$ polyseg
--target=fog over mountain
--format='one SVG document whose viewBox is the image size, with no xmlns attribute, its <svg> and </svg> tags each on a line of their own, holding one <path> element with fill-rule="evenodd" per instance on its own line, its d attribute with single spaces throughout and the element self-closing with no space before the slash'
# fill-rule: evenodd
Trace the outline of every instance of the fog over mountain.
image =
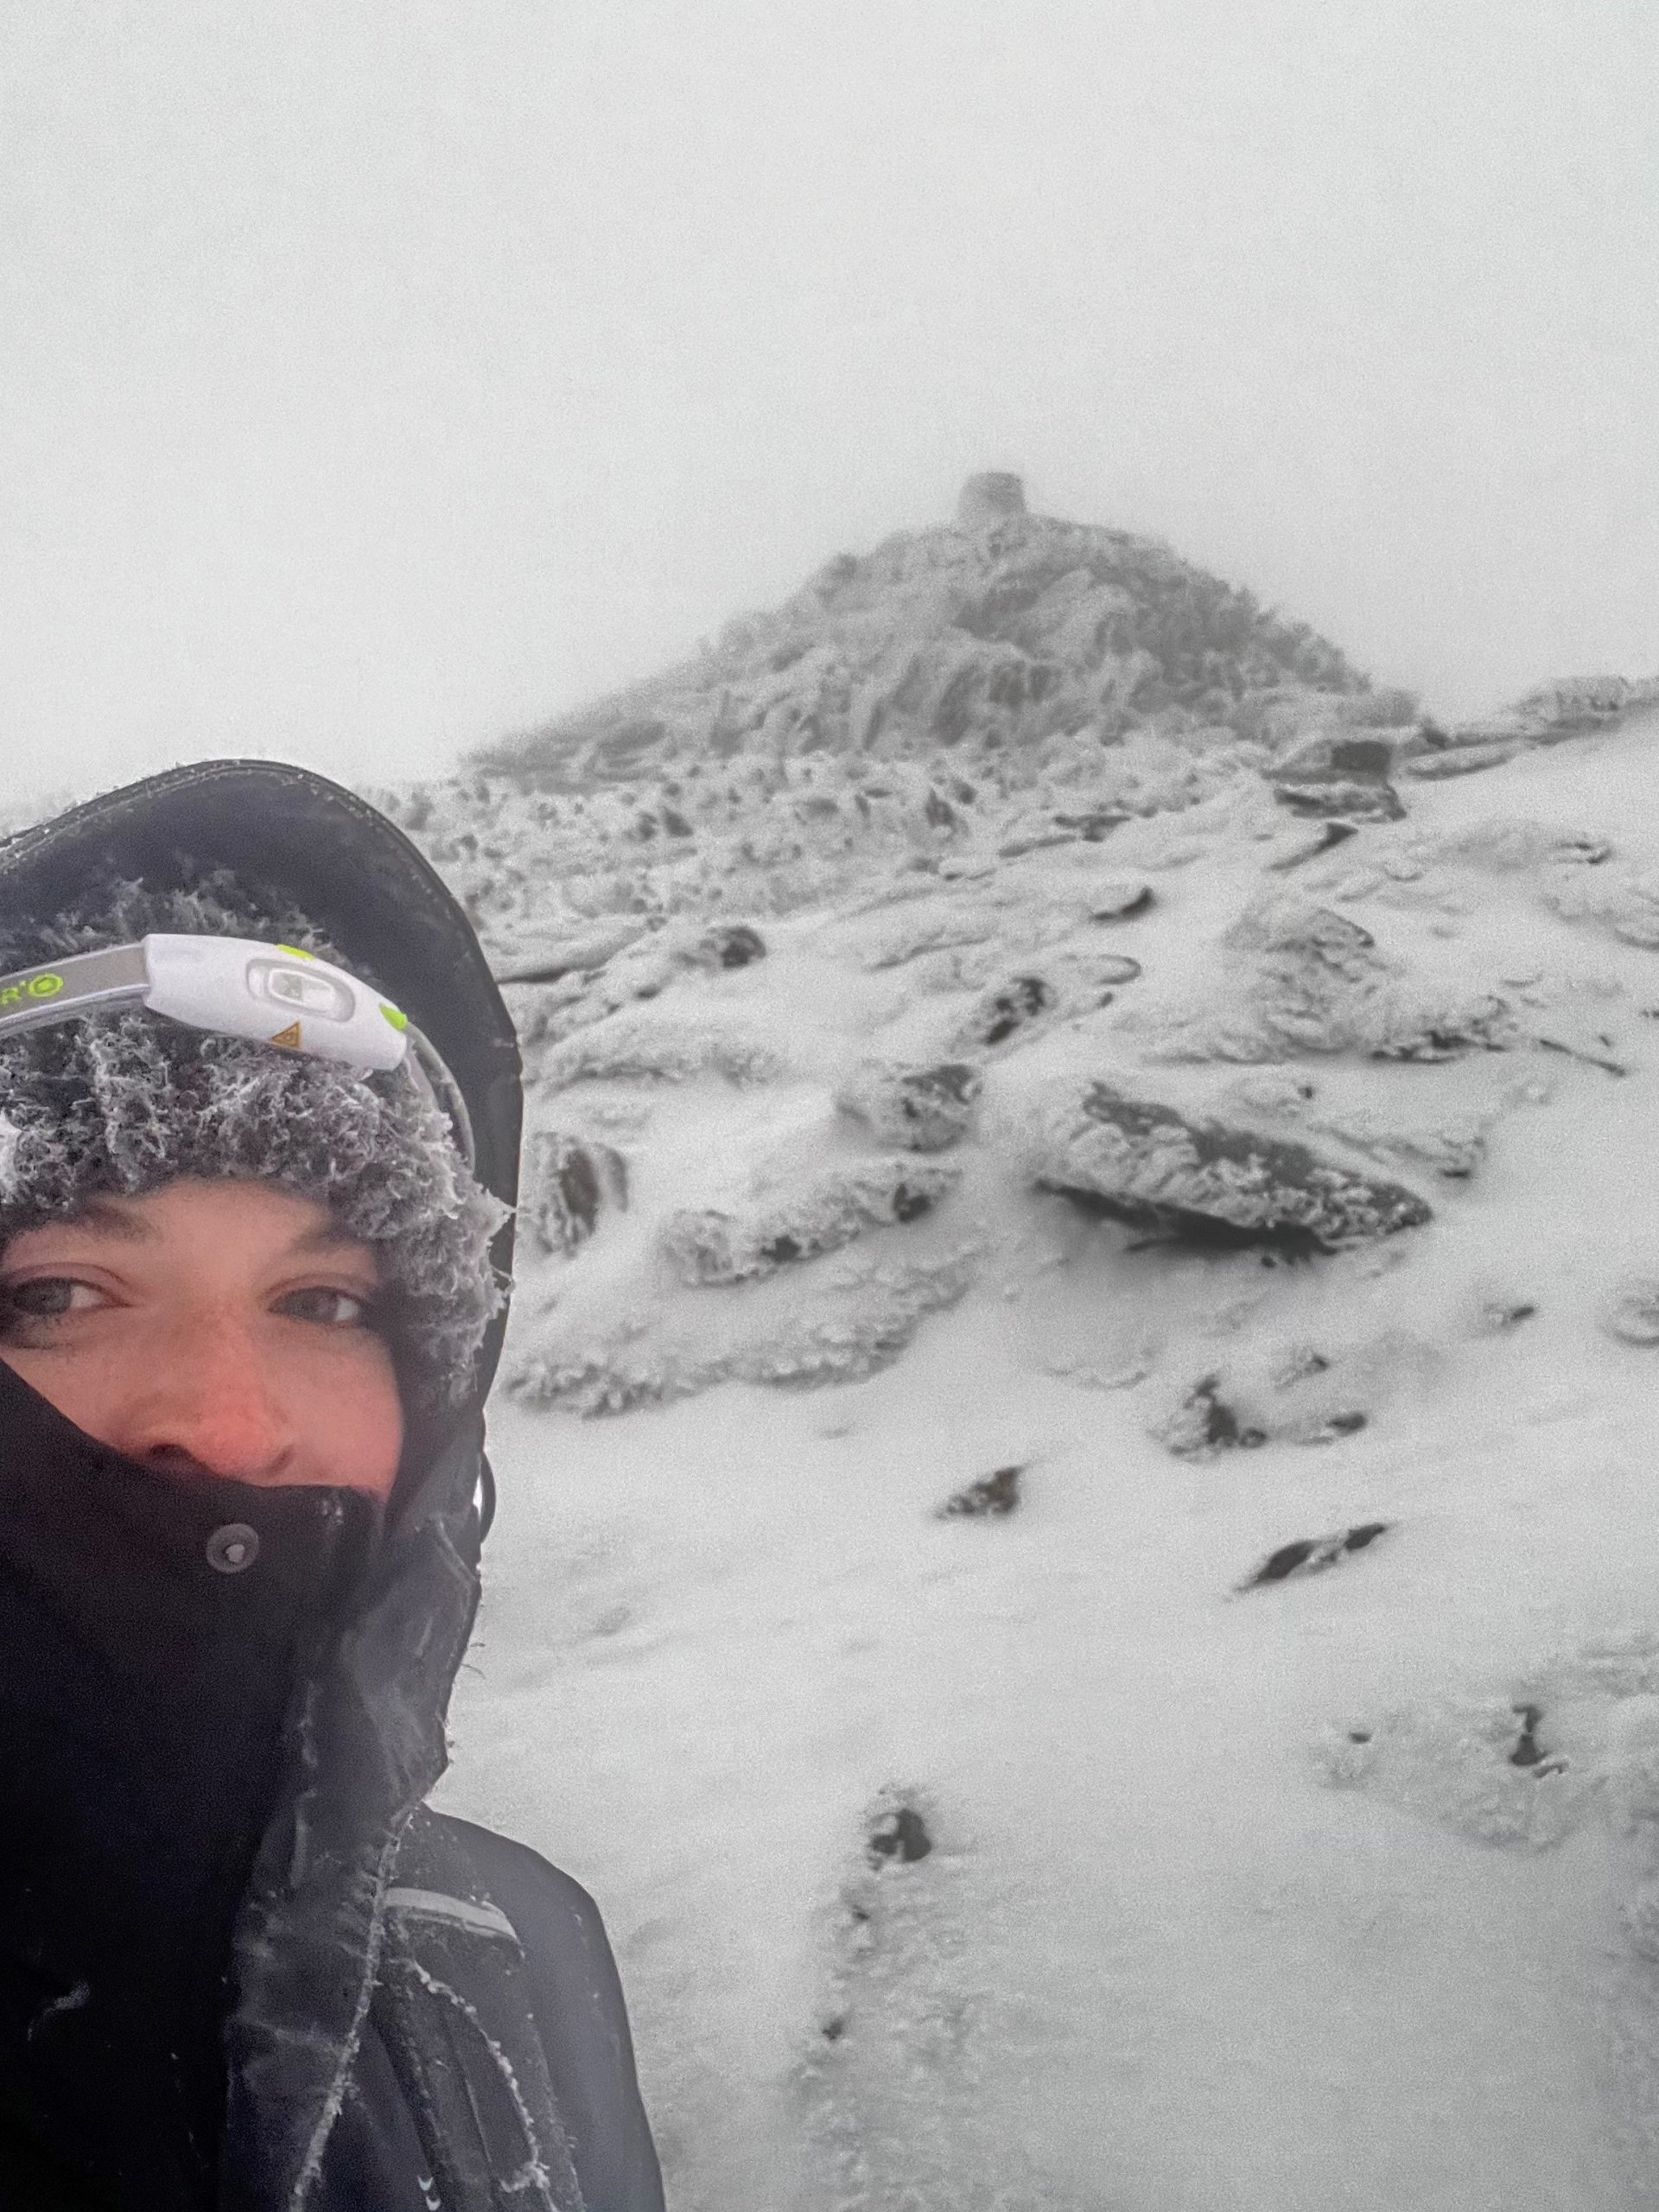
<svg viewBox="0 0 1659 2212">
<path fill-rule="evenodd" d="M 1039 509 L 1156 537 L 1333 638 L 1381 683 L 1411 686 L 1442 717 L 1480 713 L 1561 671 L 1659 666 L 1655 188 L 1649 89 L 1659 74 L 1659 15 L 1629 0 L 1462 0 L 1455 9 L 1306 0 L 1047 0 L 968 11 L 941 0 L 703 1 L 378 0 L 231 11 L 206 0 L 16 0 L 0 15 L 0 377 L 1 715 L 14 786 L 90 788 L 181 759 L 251 750 L 382 779 L 424 773 L 683 656 L 738 607 L 773 604 L 825 554 L 946 516 L 969 469 L 1020 471 Z"/>
</svg>

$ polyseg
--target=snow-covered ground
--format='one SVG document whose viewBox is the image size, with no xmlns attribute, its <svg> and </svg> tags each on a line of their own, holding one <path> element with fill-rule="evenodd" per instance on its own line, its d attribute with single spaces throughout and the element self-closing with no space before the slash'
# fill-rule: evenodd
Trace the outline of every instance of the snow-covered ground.
<svg viewBox="0 0 1659 2212">
<path fill-rule="evenodd" d="M 532 1126 L 620 1153 L 630 1192 L 574 1254 L 526 1264 L 492 1433 L 501 1494 L 480 1636 L 461 1680 L 445 1804 L 522 1835 L 594 1891 L 615 1942 L 675 2212 L 1629 2212 L 1659 2204 L 1659 722 L 1651 718 L 1405 791 L 1408 817 L 1368 823 L 1328 854 L 1250 778 L 1090 841 L 1001 856 L 967 832 L 933 873 L 886 873 L 830 906 L 759 920 L 766 956 L 729 969 L 671 928 L 652 938 L 647 993 L 531 1041 Z M 1103 1080 L 1173 1117 L 1313 1154 L 1318 1174 L 1416 1196 L 1433 1218 L 1302 1257 L 1271 1239 L 1229 1249 L 1126 1224 L 1037 1184 L 1110 1194 L 1125 1161 L 1085 1101 Z M 977 1071 L 968 1136 L 912 1164 L 960 1171 L 893 1212 L 904 1150 L 834 1103 L 868 1058 Z M 725 1217 L 722 1249 L 766 1255 L 743 1281 L 688 1279 L 685 1213 Z M 1013 1510 L 941 1513 L 948 1499 L 1013 1466 Z M 1164 1152 L 1130 1165 L 1190 1215 L 1193 1185 Z M 1314 1573 L 1282 1548 L 1384 1523 Z M 1128 880 L 1151 904 L 1102 922 Z"/>
</svg>

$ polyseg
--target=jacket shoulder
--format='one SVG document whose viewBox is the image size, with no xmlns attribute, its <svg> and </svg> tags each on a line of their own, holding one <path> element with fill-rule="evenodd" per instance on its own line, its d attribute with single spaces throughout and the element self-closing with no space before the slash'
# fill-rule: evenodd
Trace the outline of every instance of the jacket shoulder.
<svg viewBox="0 0 1659 2212">
<path fill-rule="evenodd" d="M 491 1900 L 512 1923 L 525 1959 L 532 2014 L 572 2139 L 572 2147 L 589 2212 L 661 2212 L 663 2199 L 658 2163 L 639 2089 L 623 1989 L 599 1907 L 583 1885 L 529 1847 L 456 1816 L 431 1814 L 447 1839 L 467 1859 Z"/>
<path fill-rule="evenodd" d="M 521 1907 L 532 1923 L 550 1913 L 606 1941 L 598 1904 L 579 1882 L 528 1846 L 465 1819 L 428 1810 L 428 1817 L 472 1866 L 484 1888 L 514 1925 L 526 1948 L 535 1940 L 534 1926 L 519 1926 L 516 1910 Z"/>
</svg>

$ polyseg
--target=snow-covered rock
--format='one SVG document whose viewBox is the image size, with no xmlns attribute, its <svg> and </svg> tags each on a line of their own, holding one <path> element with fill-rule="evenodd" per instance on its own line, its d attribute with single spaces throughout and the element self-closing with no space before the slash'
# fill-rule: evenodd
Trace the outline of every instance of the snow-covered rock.
<svg viewBox="0 0 1659 2212">
<path fill-rule="evenodd" d="M 533 1133 L 526 1141 L 517 1221 L 535 1249 L 543 1254 L 571 1253 L 594 1234 L 605 1207 L 625 1208 L 627 1203 L 628 1177 L 626 1160 L 614 1147 L 563 1131 L 544 1130 Z"/>
<path fill-rule="evenodd" d="M 715 1022 L 620 1011 L 563 1040 L 543 1058 L 536 1073 L 543 1084 L 555 1090 L 583 1081 L 624 1078 L 678 1082 L 710 1071 L 739 1085 L 768 1083 L 785 1072 L 784 1058 L 759 1033 Z"/>
<path fill-rule="evenodd" d="M 969 1131 L 982 1085 L 982 1074 L 971 1062 L 956 1061 L 911 1064 L 867 1058 L 855 1067 L 836 1091 L 836 1104 L 862 1124 L 880 1142 L 921 1153 L 938 1152 L 955 1145 Z"/>
<path fill-rule="evenodd" d="M 864 1380 L 898 1360 L 925 1319 L 956 1304 L 970 1287 L 981 1267 L 982 1248 L 972 1238 L 911 1259 L 855 1255 L 813 1283 L 809 1299 L 767 1306 L 751 1306 L 723 1317 L 720 1327 L 698 1329 L 638 1307 L 599 1327 L 569 1322 L 545 1328 L 507 1370 L 506 1387 L 523 1402 L 587 1415 L 616 1414 L 696 1395 L 729 1382 L 812 1389 Z"/>
<path fill-rule="evenodd" d="M 1111 1080 L 1092 1080 L 1080 1086 L 1068 1080 L 1041 1103 L 1027 1141 L 1029 1163 L 1040 1185 L 1133 1226 L 1229 1243 L 1258 1243 L 1306 1252 L 1321 1251 L 1420 1226 L 1432 1218 L 1428 1203 L 1407 1187 L 1356 1173 L 1305 1145 L 1213 1119 L 1192 1116 Z"/>
<path fill-rule="evenodd" d="M 839 1249 L 868 1228 L 912 1223 L 927 1215 L 957 1186 L 961 1172 L 951 1166 L 901 1158 L 861 1161 L 763 1192 L 744 1208 L 680 1210 L 668 1216 L 658 1234 L 659 1249 L 683 1281 L 692 1284 L 728 1284 L 763 1276 L 787 1265 Z"/>
</svg>

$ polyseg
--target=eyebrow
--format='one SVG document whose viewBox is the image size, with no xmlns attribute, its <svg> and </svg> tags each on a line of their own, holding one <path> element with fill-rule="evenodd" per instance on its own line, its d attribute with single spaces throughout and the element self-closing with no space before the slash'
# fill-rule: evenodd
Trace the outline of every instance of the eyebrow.
<svg viewBox="0 0 1659 2212">
<path fill-rule="evenodd" d="M 140 1212 L 128 1211 L 118 1201 L 104 1196 L 92 1196 L 73 1215 L 65 1217 L 60 1225 L 67 1229 L 80 1229 L 126 1243 L 155 1243 L 162 1232 Z M 288 1249 L 291 1256 L 324 1255 L 346 1249 L 359 1251 L 379 1263 L 369 1243 L 334 1221 L 325 1221 L 296 1238 Z"/>
<path fill-rule="evenodd" d="M 108 1198 L 94 1196 L 60 1224 L 65 1228 L 80 1228 L 126 1243 L 155 1242 L 160 1232 L 142 1215 L 124 1211 Z"/>
<path fill-rule="evenodd" d="M 292 1255 L 325 1254 L 343 1249 L 359 1251 L 372 1258 L 375 1257 L 372 1245 L 336 1222 L 326 1222 L 295 1240 L 289 1249 Z"/>
</svg>

